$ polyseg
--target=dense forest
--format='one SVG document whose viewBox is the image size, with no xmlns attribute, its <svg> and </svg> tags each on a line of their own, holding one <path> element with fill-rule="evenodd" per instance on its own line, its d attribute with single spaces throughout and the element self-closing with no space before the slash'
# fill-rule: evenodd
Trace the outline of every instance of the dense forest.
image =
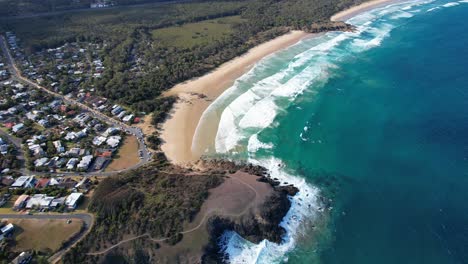
<svg viewBox="0 0 468 264">
<path fill-rule="evenodd" d="M 154 164 L 123 174 L 107 178 L 99 184 L 90 202 L 88 210 L 95 214 L 95 223 L 89 235 L 70 251 L 64 258 L 63 263 L 95 263 L 100 258 L 86 255 L 84 253 L 102 250 L 121 241 L 124 237 L 128 237 L 148 234 L 153 238 L 161 238 L 170 237 L 174 243 L 181 239 L 179 232 L 183 231 L 183 224 L 192 221 L 208 194 L 208 190 L 220 184 L 223 180 L 223 174 L 214 172 L 207 173 L 199 172 L 194 172 L 164 164 Z"/>
</svg>

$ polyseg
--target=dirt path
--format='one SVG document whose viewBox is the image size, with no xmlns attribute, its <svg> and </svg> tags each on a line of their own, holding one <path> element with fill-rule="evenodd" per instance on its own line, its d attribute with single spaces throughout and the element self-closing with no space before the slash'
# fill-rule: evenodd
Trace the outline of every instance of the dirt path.
<svg viewBox="0 0 468 264">
<path fill-rule="evenodd" d="M 185 234 L 191 233 L 197 230 L 203 226 L 209 217 L 219 213 L 220 216 L 237 217 L 242 216 L 248 212 L 251 208 L 253 204 L 249 204 L 242 212 L 234 214 L 228 213 L 223 212 L 222 209 L 214 209 L 207 212 L 200 221 L 198 225 L 190 229 L 178 233 Z M 141 235 L 129 238 L 122 240 L 116 244 L 113 245 L 104 250 L 96 252 L 87 253 L 87 255 L 93 256 L 105 254 L 111 250 L 119 246 L 137 239 L 147 237 L 154 242 L 163 242 L 170 237 L 160 238 L 152 238 L 149 233 L 146 233 Z M 255 197 L 258 197 L 259 195 L 256 189 L 249 184 L 237 178 L 231 178 L 244 185 L 248 188 L 254 193 Z"/>
</svg>

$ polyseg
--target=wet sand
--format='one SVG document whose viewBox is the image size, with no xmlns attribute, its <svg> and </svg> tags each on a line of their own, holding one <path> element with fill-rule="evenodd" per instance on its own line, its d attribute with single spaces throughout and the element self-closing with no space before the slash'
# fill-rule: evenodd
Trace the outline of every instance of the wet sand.
<svg viewBox="0 0 468 264">
<path fill-rule="evenodd" d="M 271 54 L 288 47 L 311 35 L 302 31 L 293 31 L 289 33 L 254 47 L 245 54 L 230 61 L 222 65 L 213 71 L 203 76 L 177 85 L 165 93 L 165 95 L 178 95 L 181 99 L 176 104 L 167 121 L 163 124 L 161 136 L 164 142 L 162 149 L 170 161 L 180 165 L 190 163 L 199 159 L 203 153 L 205 148 L 200 147 L 192 151 L 192 140 L 201 117 L 203 113 L 213 100 L 214 100 L 233 84 L 235 80 L 244 74 L 258 61 Z M 218 120 L 212 120 L 208 126 L 209 128 L 203 136 L 198 138 L 201 142 L 197 142 L 197 146 L 207 146 L 213 142 L 216 133 Z"/>
<path fill-rule="evenodd" d="M 401 2 L 403 1 L 401 0 L 375 0 L 371 1 L 368 1 L 361 4 L 337 13 L 330 18 L 331 21 L 345 21 L 359 14 L 370 10 L 378 7 L 394 3 Z"/>
</svg>

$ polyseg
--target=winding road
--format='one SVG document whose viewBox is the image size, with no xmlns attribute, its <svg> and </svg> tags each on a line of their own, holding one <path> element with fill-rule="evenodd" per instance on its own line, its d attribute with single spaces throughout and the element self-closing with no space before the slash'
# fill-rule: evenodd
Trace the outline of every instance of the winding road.
<svg viewBox="0 0 468 264">
<path fill-rule="evenodd" d="M 77 106 L 93 117 L 111 126 L 115 126 L 126 132 L 126 133 L 134 135 L 138 140 L 139 150 L 142 153 L 140 162 L 134 166 L 122 170 L 109 172 L 92 172 L 79 174 L 85 176 L 108 176 L 138 168 L 151 161 L 151 154 L 146 146 L 143 133 L 140 128 L 128 125 L 120 121 L 114 119 L 82 103 L 58 93 L 52 91 L 22 76 L 21 72 L 16 65 L 14 60 L 7 46 L 5 36 L 0 36 L 0 46 L 5 56 L 7 65 L 12 75 L 12 78 L 31 87 L 41 90 L 69 104 Z M 70 175 L 77 175 L 77 173 L 46 173 L 30 172 L 29 174 L 39 175 L 42 174 L 62 174 L 65 176 Z M 12 140 L 15 146 L 18 146 L 17 143 L 22 144 L 16 140 Z M 16 138 L 10 135 L 9 135 L 9 138 Z M 22 172 L 29 172 L 23 169 Z M 21 150 L 20 146 L 19 150 Z"/>
</svg>

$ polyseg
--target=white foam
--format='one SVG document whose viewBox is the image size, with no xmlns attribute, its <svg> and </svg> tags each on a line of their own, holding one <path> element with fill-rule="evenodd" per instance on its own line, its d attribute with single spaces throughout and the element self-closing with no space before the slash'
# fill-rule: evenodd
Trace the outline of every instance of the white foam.
<svg viewBox="0 0 468 264">
<path fill-rule="evenodd" d="M 459 5 L 459 3 L 457 2 L 452 2 L 442 5 L 444 7 L 451 7 Z"/>
<path fill-rule="evenodd" d="M 320 206 L 319 198 L 319 189 L 306 183 L 304 179 L 288 174 L 282 166 L 277 166 L 283 164 L 279 159 L 271 158 L 272 159 L 262 160 L 249 159 L 250 162 L 256 165 L 261 165 L 265 167 L 269 170 L 271 177 L 278 178 L 280 182 L 287 182 L 293 184 L 301 190 L 295 196 L 290 198 L 291 202 L 291 208 L 286 215 L 280 225 L 286 230 L 286 236 L 283 238 L 284 242 L 280 244 L 273 243 L 265 240 L 258 244 L 254 244 L 247 241 L 234 232 L 226 232 L 223 237 L 221 242 L 223 251 L 228 254 L 230 263 L 273 263 L 285 261 L 284 255 L 296 245 L 297 238 L 303 236 L 308 229 L 309 225 L 307 223 L 314 221 L 318 215 Z"/>
<path fill-rule="evenodd" d="M 316 219 L 317 214 L 319 189 L 306 183 L 304 179 L 294 176 L 284 168 L 281 161 L 273 157 L 259 157 L 273 152 L 271 151 L 256 152 L 261 149 L 270 149 L 274 148 L 273 144 L 261 142 L 258 138 L 258 134 L 268 127 L 273 126 L 278 113 L 289 106 L 295 99 L 306 91 L 312 95 L 328 77 L 330 69 L 335 67 L 340 60 L 354 56 L 358 53 L 380 45 L 393 29 L 403 24 L 405 20 L 414 16 L 420 9 L 413 8 L 429 8 L 423 5 L 434 3 L 430 1 L 411 1 L 391 5 L 363 13 L 346 21 L 356 26 L 356 31 L 342 33 L 334 32 L 328 33 L 316 39 L 311 47 L 307 49 L 298 48 L 297 54 L 287 61 L 274 61 L 279 64 L 283 63 L 283 67 L 270 75 L 257 77 L 257 73 L 252 68 L 250 78 L 241 89 L 242 82 L 236 82 L 234 90 L 229 96 L 237 95 L 235 99 L 224 98 L 220 97 L 223 102 L 217 105 L 227 105 L 222 112 L 216 140 L 216 151 L 224 153 L 233 153 L 239 151 L 239 147 L 248 151 L 249 161 L 267 168 L 273 178 L 277 178 L 282 182 L 293 183 L 301 191 L 291 199 L 293 205 L 281 224 L 287 231 L 284 242 L 280 245 L 266 241 L 256 245 L 245 240 L 234 232 L 226 232 L 223 237 L 224 250 L 229 255 L 231 263 L 266 263 L 285 262 L 284 255 L 295 246 L 297 239 L 307 227 L 304 221 Z M 306 125 L 300 135 L 301 140 L 307 141 L 308 128 Z M 311 142 L 322 143 L 322 141 L 314 138 Z M 312 42 L 304 41 L 298 45 L 306 45 Z M 270 61 L 264 61 L 263 66 L 269 65 Z M 274 58 L 279 60 L 284 58 Z"/>
<path fill-rule="evenodd" d="M 248 145 L 248 151 L 251 152 L 256 152 L 260 149 L 271 149 L 273 148 L 273 144 L 271 143 L 267 143 L 261 142 L 258 138 L 258 134 L 255 134 L 249 138 Z"/>
<path fill-rule="evenodd" d="M 460 3 L 468 3 L 468 0 L 460 0 L 462 1 L 457 1 Z"/>
<path fill-rule="evenodd" d="M 401 11 L 396 14 L 391 16 L 390 18 L 393 19 L 408 18 L 410 18 L 414 16 L 413 14 L 409 12 L 405 12 Z"/>
</svg>

